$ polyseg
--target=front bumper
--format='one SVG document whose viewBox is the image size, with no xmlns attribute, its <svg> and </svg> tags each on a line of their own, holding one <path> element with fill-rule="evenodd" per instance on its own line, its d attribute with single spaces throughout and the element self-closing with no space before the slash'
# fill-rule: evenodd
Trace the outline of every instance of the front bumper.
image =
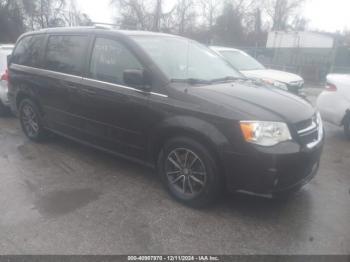
<svg viewBox="0 0 350 262">
<path fill-rule="evenodd" d="M 298 81 L 300 82 L 296 82 L 288 83 L 287 84 L 288 91 L 296 95 L 304 98 L 306 95 L 304 86 L 304 82 Z"/>
<path fill-rule="evenodd" d="M 265 148 L 254 146 L 251 147 L 249 154 L 238 154 L 230 152 L 224 153 L 224 164 L 226 172 L 226 179 L 229 189 L 237 191 L 242 190 L 260 194 L 271 194 L 286 191 L 300 187 L 307 183 L 316 175 L 319 168 L 321 154 L 323 149 L 324 138 L 313 149 L 303 148 L 295 142 L 289 142 L 283 143 L 272 148 Z"/>
</svg>

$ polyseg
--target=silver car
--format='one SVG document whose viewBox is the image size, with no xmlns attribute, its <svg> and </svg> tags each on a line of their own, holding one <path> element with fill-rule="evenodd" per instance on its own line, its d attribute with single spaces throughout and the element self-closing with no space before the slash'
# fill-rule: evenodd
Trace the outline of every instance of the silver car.
<svg viewBox="0 0 350 262">
<path fill-rule="evenodd" d="M 292 73 L 265 68 L 264 66 L 252 57 L 243 51 L 237 49 L 224 47 L 212 46 L 211 49 L 220 55 L 245 76 L 249 78 L 260 80 L 266 83 L 295 94 L 303 97 L 304 95 L 303 86 L 304 88 L 304 82 L 303 78 L 298 75 Z"/>
<path fill-rule="evenodd" d="M 7 61 L 7 56 L 11 54 L 14 47 L 13 45 L 0 45 L 0 117 L 8 112 L 9 112 L 8 88 L 8 80 Z"/>
</svg>

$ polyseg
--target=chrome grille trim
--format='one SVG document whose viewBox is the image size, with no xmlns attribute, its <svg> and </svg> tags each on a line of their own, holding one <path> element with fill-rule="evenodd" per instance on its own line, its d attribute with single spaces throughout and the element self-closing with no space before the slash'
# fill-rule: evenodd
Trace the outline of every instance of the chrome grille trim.
<svg viewBox="0 0 350 262">
<path fill-rule="evenodd" d="M 323 139 L 324 135 L 323 125 L 321 117 L 319 113 L 316 114 L 316 115 L 312 117 L 312 121 L 311 125 L 303 129 L 297 131 L 299 136 L 302 137 L 303 137 L 314 134 L 317 135 L 317 139 L 315 139 L 312 141 L 306 144 L 306 146 L 308 149 L 312 149 L 318 145 Z"/>
<path fill-rule="evenodd" d="M 313 121 L 311 125 L 308 127 L 304 129 L 300 130 L 298 130 L 298 134 L 301 135 L 306 135 L 306 133 L 312 133 L 309 131 L 315 131 L 317 130 L 317 126 L 316 122 Z"/>
</svg>

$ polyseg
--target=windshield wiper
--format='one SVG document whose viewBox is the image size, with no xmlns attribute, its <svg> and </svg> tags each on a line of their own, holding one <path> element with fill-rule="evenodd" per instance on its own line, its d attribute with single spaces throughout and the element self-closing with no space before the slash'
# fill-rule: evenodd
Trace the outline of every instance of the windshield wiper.
<svg viewBox="0 0 350 262">
<path fill-rule="evenodd" d="M 209 80 L 193 78 L 183 79 L 171 79 L 171 82 L 180 83 L 187 83 L 191 85 L 196 85 L 203 84 L 210 85 L 214 83 L 220 83 L 231 82 L 240 80 L 245 81 L 249 80 L 248 78 L 242 77 L 238 77 L 228 76 L 226 77 Z"/>
<path fill-rule="evenodd" d="M 243 77 L 236 77 L 228 76 L 226 77 L 214 79 L 213 78 L 210 82 L 214 83 L 221 82 L 231 82 L 239 80 L 247 80 L 247 78 Z"/>
<path fill-rule="evenodd" d="M 191 78 L 187 78 L 189 79 L 171 79 L 171 82 L 180 83 L 187 83 L 191 85 L 206 84 L 211 84 L 211 81 L 210 81 L 203 79 Z"/>
</svg>

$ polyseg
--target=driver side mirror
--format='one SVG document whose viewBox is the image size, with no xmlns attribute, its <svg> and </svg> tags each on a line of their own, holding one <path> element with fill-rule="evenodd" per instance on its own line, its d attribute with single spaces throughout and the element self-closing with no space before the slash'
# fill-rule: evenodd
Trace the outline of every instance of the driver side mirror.
<svg viewBox="0 0 350 262">
<path fill-rule="evenodd" d="M 129 86 L 141 89 L 145 91 L 150 91 L 151 89 L 151 77 L 149 73 L 147 71 L 143 70 L 133 69 L 128 69 L 130 70 L 125 70 L 123 73 L 123 79 L 125 84 Z"/>
</svg>

